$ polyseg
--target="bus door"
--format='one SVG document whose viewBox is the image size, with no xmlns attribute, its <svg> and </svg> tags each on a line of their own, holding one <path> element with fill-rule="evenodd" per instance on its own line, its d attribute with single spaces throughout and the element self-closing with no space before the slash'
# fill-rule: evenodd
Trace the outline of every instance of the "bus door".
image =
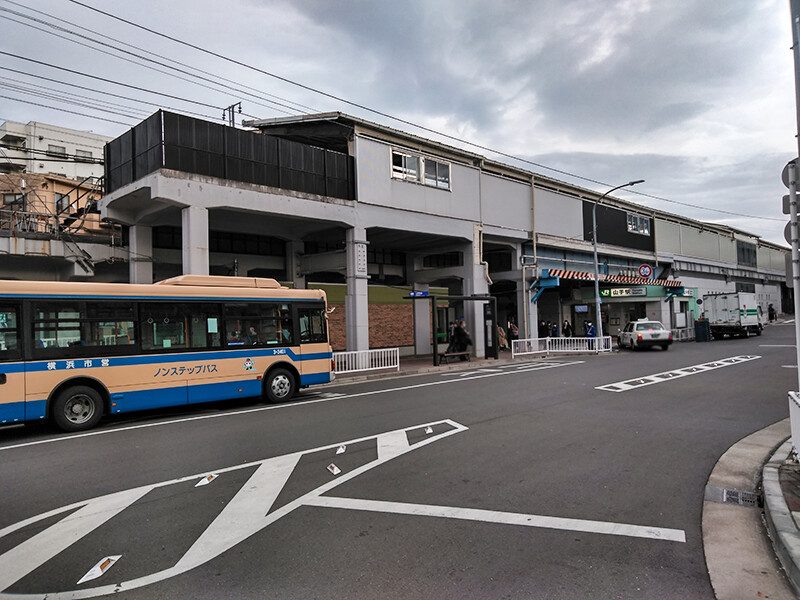
<svg viewBox="0 0 800 600">
<path fill-rule="evenodd" d="M 20 307 L 18 303 L 0 302 L 0 424 L 25 421 L 25 373 L 21 349 Z"/>
<path fill-rule="evenodd" d="M 298 326 L 301 358 L 298 368 L 301 375 L 301 385 L 309 385 L 319 383 L 328 383 L 331 379 L 331 357 L 325 306 L 321 303 L 314 304 L 297 304 L 297 322 Z"/>
</svg>

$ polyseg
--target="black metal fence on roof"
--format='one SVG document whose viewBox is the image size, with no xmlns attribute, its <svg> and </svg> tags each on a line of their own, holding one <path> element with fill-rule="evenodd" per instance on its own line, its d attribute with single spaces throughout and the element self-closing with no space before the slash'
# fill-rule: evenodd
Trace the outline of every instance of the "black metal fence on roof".
<svg viewBox="0 0 800 600">
<path fill-rule="evenodd" d="M 268 135 L 246 131 L 160 110 L 105 146 L 105 171 L 106 193 L 110 193 L 161 168 L 343 199 L 355 199 L 354 168 L 353 158 L 348 155 L 291 141 Z"/>
</svg>

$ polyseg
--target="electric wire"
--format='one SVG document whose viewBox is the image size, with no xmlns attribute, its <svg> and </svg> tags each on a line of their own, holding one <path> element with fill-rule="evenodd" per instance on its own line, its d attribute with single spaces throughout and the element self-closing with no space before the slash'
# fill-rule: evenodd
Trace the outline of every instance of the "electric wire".
<svg viewBox="0 0 800 600">
<path fill-rule="evenodd" d="M 610 184 L 555 168 L 504 152 L 499 150 L 439 131 L 341 97 L 270 72 L 226 56 L 172 36 L 165 34 L 76 0 L 67 0 L 72 3 L 144 31 L 225 61 L 320 95 L 418 129 L 448 139 L 500 156 L 583 181 L 610 187 Z M 639 192 L 629 189 L 630 193 L 660 201 L 698 209 L 749 218 L 783 222 L 782 219 L 739 213 L 691 204 Z"/>
<path fill-rule="evenodd" d="M 38 75 L 25 73 L 25 72 L 0 66 L 0 70 L 6 70 L 32 77 L 41 79 L 69 87 L 70 88 L 80 89 L 131 101 L 163 109 L 181 112 L 199 117 L 210 119 L 214 120 L 213 116 L 184 109 L 179 109 L 165 105 L 161 103 L 151 102 L 139 99 L 103 91 L 97 89 L 70 83 Z M 45 88 L 47 87 L 27 82 L 23 82 L 0 76 L 0 80 L 13 81 L 19 83 L 40 88 Z M 71 92 L 60 92 L 69 94 Z M 70 95 L 81 97 L 75 94 Z M 115 103 L 109 103 L 111 106 Z M 146 113 L 148 111 L 141 111 Z"/>
<path fill-rule="evenodd" d="M 294 112 L 291 112 L 262 104 L 260 105 L 284 114 L 297 114 L 303 112 L 296 108 L 285 105 L 273 100 L 265 99 L 221 83 L 209 78 L 194 74 L 178 68 L 134 53 L 120 48 L 79 34 L 54 24 L 44 22 L 38 19 L 0 7 L 0 12 L 9 12 L 16 15 L 33 20 L 73 36 L 81 38 L 114 51 L 130 55 L 138 59 L 153 63 L 198 79 L 207 83 L 204 84 L 154 67 L 113 53 L 108 50 L 101 50 L 86 43 L 71 39 L 63 35 L 26 23 L 7 17 L 3 17 L 8 20 L 19 24 L 73 43 L 135 65 L 140 66 L 177 79 L 208 89 L 219 92 L 223 90 L 213 88 L 212 85 L 237 92 L 245 96 L 255 97 L 270 103 L 290 109 Z M 251 118 L 259 118 L 255 115 L 242 113 Z"/>
<path fill-rule="evenodd" d="M 606 186 L 611 185 L 604 182 L 552 167 L 461 138 L 418 124 L 323 91 L 253 66 L 168 35 L 91 6 L 77 0 L 68 0 L 72 3 L 152 34 L 226 61 L 337 101 L 436 135 L 513 160 L 594 184 Z M 782 219 L 739 213 L 678 201 L 633 190 L 628 190 L 631 194 L 705 211 L 710 211 L 733 216 L 774 221 L 782 221 Z M 34 19 L 26 15 L 19 15 L 27 18 Z M 56 27 L 50 24 L 46 25 Z"/>
<path fill-rule="evenodd" d="M 44 16 L 56 19 L 71 26 L 73 28 L 80 29 L 89 33 L 94 36 L 102 37 L 113 42 L 115 48 L 120 44 L 125 46 L 158 58 L 215 78 L 225 82 L 238 85 L 243 89 L 248 90 L 291 104 L 300 109 L 298 112 L 319 112 L 318 109 L 296 102 L 286 98 L 265 92 L 254 87 L 246 85 L 199 68 L 131 44 L 122 41 L 97 31 L 82 26 L 39 10 L 34 9 L 12 0 L 2 0 L 5 2 Z M 70 34 L 72 30 L 64 30 Z"/>
<path fill-rule="evenodd" d="M 20 99 L 4 95 L 0 95 L 0 98 L 22 103 L 54 110 L 61 112 L 78 115 L 121 125 L 128 127 L 132 127 L 135 123 L 124 122 L 79 112 L 43 104 Z M 130 118 L 136 121 L 138 117 L 131 116 Z"/>
<path fill-rule="evenodd" d="M 25 85 L 20 85 L 16 83 L 8 83 L 0 76 L 0 89 L 4 89 L 40 98 L 59 101 L 63 103 L 103 111 L 113 111 L 117 109 L 125 110 L 132 114 L 137 113 L 141 119 L 148 116 L 147 111 L 142 109 L 104 101 L 93 99 L 63 91 L 59 91 L 53 90 L 49 91 L 34 89 Z"/>
</svg>

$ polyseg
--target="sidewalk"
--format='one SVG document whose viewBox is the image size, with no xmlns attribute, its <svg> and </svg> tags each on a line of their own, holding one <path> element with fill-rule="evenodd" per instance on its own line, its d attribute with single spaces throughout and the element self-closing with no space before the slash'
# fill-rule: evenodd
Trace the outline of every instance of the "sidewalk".
<svg viewBox="0 0 800 600">
<path fill-rule="evenodd" d="M 399 370 L 385 369 L 373 371 L 337 374 L 332 386 L 338 383 L 348 383 L 378 379 L 384 379 L 393 377 L 459 370 L 465 370 L 496 367 L 496 366 L 509 364 L 515 360 L 540 360 L 540 357 L 529 356 L 512 359 L 510 351 L 501 352 L 498 359 L 488 358 L 477 358 L 473 356 L 469 361 L 452 361 L 447 364 L 433 365 L 433 355 L 419 356 L 401 356 L 399 360 Z"/>
</svg>

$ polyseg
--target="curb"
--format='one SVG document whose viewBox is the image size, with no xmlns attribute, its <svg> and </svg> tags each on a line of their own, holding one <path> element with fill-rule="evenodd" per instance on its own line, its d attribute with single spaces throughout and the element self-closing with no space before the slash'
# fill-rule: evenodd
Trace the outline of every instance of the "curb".
<svg viewBox="0 0 800 600">
<path fill-rule="evenodd" d="M 800 533 L 784 498 L 779 479 L 779 469 L 791 452 L 792 445 L 791 438 L 783 443 L 764 466 L 762 476 L 765 518 L 770 537 L 777 556 L 796 594 L 800 595 Z"/>
</svg>

